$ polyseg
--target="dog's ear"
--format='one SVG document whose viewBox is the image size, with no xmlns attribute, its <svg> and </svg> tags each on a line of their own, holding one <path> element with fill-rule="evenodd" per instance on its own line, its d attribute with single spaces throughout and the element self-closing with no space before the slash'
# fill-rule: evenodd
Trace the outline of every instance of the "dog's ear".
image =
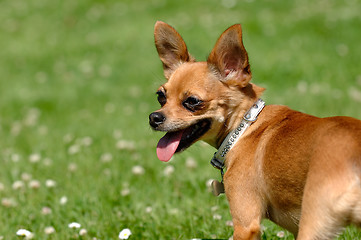
<svg viewBox="0 0 361 240">
<path fill-rule="evenodd" d="M 240 24 L 236 24 L 224 31 L 217 41 L 215 46 L 210 54 L 208 58 L 208 64 L 215 68 L 221 75 L 224 80 L 229 84 L 236 85 L 242 87 L 247 86 L 252 76 L 249 63 L 248 56 L 243 44 L 242 39 L 242 30 Z"/>
<path fill-rule="evenodd" d="M 154 31 L 154 35 L 155 43 L 159 56 L 163 64 L 164 74 L 167 80 L 173 72 L 179 65 L 180 63 L 185 62 L 194 61 L 194 59 L 188 52 L 187 47 L 183 39 L 175 29 L 169 25 L 161 21 L 157 21 L 155 25 Z"/>
</svg>

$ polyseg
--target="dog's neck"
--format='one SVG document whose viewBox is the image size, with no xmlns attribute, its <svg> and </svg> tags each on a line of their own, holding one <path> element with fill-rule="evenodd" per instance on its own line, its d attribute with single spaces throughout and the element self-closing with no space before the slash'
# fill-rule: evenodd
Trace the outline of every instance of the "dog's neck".
<svg viewBox="0 0 361 240">
<path fill-rule="evenodd" d="M 234 105 L 228 111 L 227 117 L 224 122 L 223 126 L 217 135 L 214 147 L 218 149 L 226 137 L 233 129 L 237 128 L 245 114 L 261 96 L 265 89 L 254 84 L 250 84 L 242 90 L 242 96 L 238 97 L 231 96 L 233 103 L 229 105 Z M 239 98 L 239 103 L 233 100 Z M 239 92 L 235 93 L 239 95 Z"/>
<path fill-rule="evenodd" d="M 254 122 L 257 120 L 258 116 L 264 107 L 265 106 L 265 102 L 261 99 L 259 98 L 250 108 L 244 115 L 242 119 L 240 124 L 234 129 L 230 132 L 228 134 L 220 145 L 217 152 L 214 155 L 211 161 L 212 166 L 221 170 L 224 168 L 224 164 L 226 156 L 226 155 L 236 143 L 238 140 L 252 124 Z"/>
</svg>

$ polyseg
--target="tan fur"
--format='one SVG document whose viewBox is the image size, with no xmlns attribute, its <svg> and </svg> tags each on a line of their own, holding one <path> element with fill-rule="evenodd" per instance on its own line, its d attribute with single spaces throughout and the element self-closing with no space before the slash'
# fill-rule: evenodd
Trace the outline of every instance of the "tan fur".
<svg viewBox="0 0 361 240">
<path fill-rule="evenodd" d="M 330 239 L 340 232 L 347 225 L 353 223 L 360 226 L 361 220 L 361 121 L 347 117 L 320 118 L 292 110 L 285 106 L 267 105 L 260 114 L 257 121 L 251 126 L 226 156 L 226 172 L 224 178 L 225 190 L 229 203 L 234 225 L 234 239 L 258 239 L 260 235 L 260 221 L 264 218 L 268 218 L 292 232 L 299 239 Z M 261 95 L 264 89 L 250 83 L 251 75 L 247 53 L 242 42 L 241 25 L 235 25 L 226 30 L 220 37 L 206 62 L 197 62 L 190 56 L 183 40 L 173 28 L 162 22 L 157 22 L 155 28 L 155 38 L 156 46 L 168 80 L 160 89 L 166 93 L 167 103 L 157 111 L 167 117 L 157 130 L 172 132 L 187 128 L 202 119 L 212 119 L 211 128 L 197 140 L 204 140 L 217 149 L 227 134 L 239 124 L 243 115 Z M 187 96 L 195 96 L 203 101 L 203 106 L 195 111 L 190 111 L 181 104 Z"/>
</svg>

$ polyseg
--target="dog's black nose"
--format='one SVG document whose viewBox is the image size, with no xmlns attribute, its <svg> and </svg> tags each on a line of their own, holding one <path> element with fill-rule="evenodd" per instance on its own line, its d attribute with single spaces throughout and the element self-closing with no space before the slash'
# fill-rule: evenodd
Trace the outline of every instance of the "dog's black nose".
<svg viewBox="0 0 361 240">
<path fill-rule="evenodd" d="M 160 127 L 158 126 L 161 125 L 166 119 L 166 118 L 162 113 L 158 112 L 154 112 L 149 115 L 149 124 L 154 128 Z"/>
</svg>

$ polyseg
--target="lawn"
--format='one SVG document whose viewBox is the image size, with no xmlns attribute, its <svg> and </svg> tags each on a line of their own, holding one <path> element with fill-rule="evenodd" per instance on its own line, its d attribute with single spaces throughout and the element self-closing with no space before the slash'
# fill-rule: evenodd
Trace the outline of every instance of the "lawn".
<svg viewBox="0 0 361 240">
<path fill-rule="evenodd" d="M 194 238 L 227 239 L 232 235 L 231 219 L 225 196 L 214 197 L 206 186 L 210 179 L 219 179 L 220 173 L 209 165 L 209 161 L 215 149 L 200 142 L 167 163 L 160 162 L 155 155 L 155 147 L 162 134 L 153 132 L 148 125 L 148 114 L 158 108 L 155 93 L 157 87 L 164 82 L 162 68 L 153 43 L 153 27 L 156 20 L 162 20 L 172 25 L 182 34 L 192 54 L 199 60 L 205 60 L 220 34 L 232 24 L 241 23 L 243 27 L 244 43 L 249 53 L 254 82 L 267 88 L 264 98 L 268 104 L 285 104 L 297 110 L 320 116 L 347 115 L 361 119 L 361 69 L 360 65 L 361 45 L 361 0 L 338 1 L 326 0 L 316 1 L 308 0 L 286 1 L 265 0 L 259 1 L 214 0 L 186 1 L 154 0 L 145 1 L 137 0 L 80 0 L 76 1 L 18 0 L 1 0 L 0 5 L 0 217 L 0 239 L 17 239 L 16 232 L 20 229 L 26 229 L 33 233 L 35 239 L 117 239 L 121 230 L 128 228 L 132 233 L 129 239 L 190 239 Z M 293 239 L 291 235 L 266 220 L 263 224 L 263 239 Z M 339 239 L 361 239 L 361 231 L 350 226 Z M 81 228 L 69 228 L 71 222 L 79 223 Z"/>
</svg>

